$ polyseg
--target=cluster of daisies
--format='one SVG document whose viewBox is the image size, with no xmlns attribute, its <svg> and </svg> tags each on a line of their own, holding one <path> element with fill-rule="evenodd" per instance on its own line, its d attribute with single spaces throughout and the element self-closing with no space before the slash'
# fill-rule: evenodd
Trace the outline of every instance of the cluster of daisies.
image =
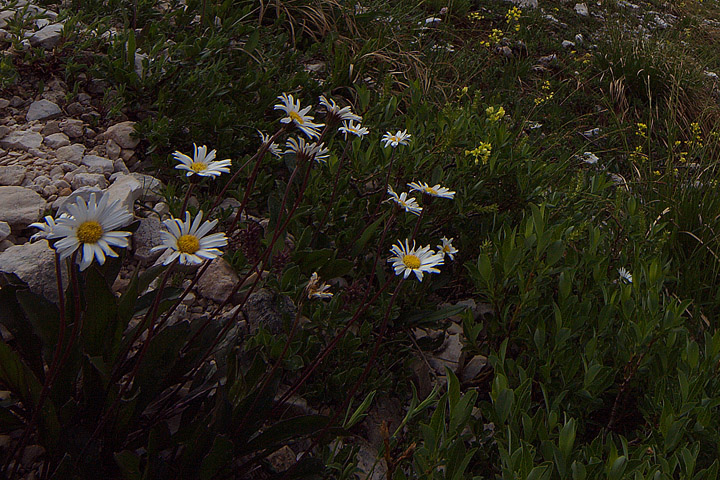
<svg viewBox="0 0 720 480">
<path fill-rule="evenodd" d="M 92 193 L 87 200 L 80 196 L 59 217 L 46 216 L 44 221 L 31 225 L 41 230 L 32 239 L 45 238 L 51 242 L 61 261 L 73 257 L 82 272 L 95 261 L 102 266 L 107 257 L 117 257 L 116 248 L 128 248 L 132 233 L 121 229 L 133 221 L 133 213 L 117 201 L 110 203 L 108 195 Z M 354 113 L 349 106 L 341 107 L 333 100 L 320 95 L 320 105 L 326 110 L 325 123 L 316 123 L 309 107 L 301 108 L 300 101 L 287 94 L 282 94 L 274 108 L 286 114 L 279 122 L 297 127 L 309 139 L 289 137 L 286 142 L 286 150 L 282 151 L 274 140 L 283 129 L 272 137 L 258 131 L 265 150 L 274 155 L 293 154 L 299 159 L 312 159 L 323 164 L 329 157 L 329 151 L 322 141 L 328 128 L 335 127 L 347 139 L 351 134 L 361 138 L 370 132 L 362 123 L 362 117 Z M 168 252 L 163 263 L 199 264 L 223 254 L 220 249 L 228 245 L 225 233 L 209 233 L 217 226 L 218 220 L 203 220 L 204 213 L 200 211 L 194 217 L 186 211 L 183 219 L 171 218 L 163 222 L 165 230 L 161 231 L 162 243 L 151 250 Z M 429 246 L 417 248 L 407 240 L 392 247 L 393 255 L 390 259 L 397 275 L 404 274 L 405 279 L 413 272 L 421 282 L 424 273 L 439 273 L 437 266 L 442 265 L 446 254 L 452 259 L 457 252 L 452 243 L 452 239 L 443 238 L 436 254 Z M 173 157 L 178 163 L 175 168 L 183 171 L 195 181 L 204 177 L 215 178 L 230 171 L 231 159 L 216 160 L 216 150 L 209 151 L 207 147 L 194 145 L 193 157 L 178 151 L 173 153 Z M 453 199 L 455 193 L 439 185 L 431 186 L 422 182 L 410 182 L 410 191 L 417 191 L 426 196 Z M 404 192 L 398 195 L 389 187 L 388 192 L 393 200 L 407 212 L 420 215 L 422 209 L 415 199 Z M 307 286 L 308 298 L 330 298 L 329 286 L 320 282 L 315 273 Z M 395 133 L 387 132 L 382 138 L 385 148 L 408 145 L 411 135 L 404 130 Z"/>
<path fill-rule="evenodd" d="M 41 230 L 33 239 L 44 238 L 51 241 L 56 240 L 53 245 L 61 261 L 74 256 L 81 272 L 86 269 L 96 260 L 100 265 L 104 264 L 106 257 L 119 257 L 113 248 L 128 248 L 131 232 L 116 230 L 126 226 L 133 221 L 133 215 L 117 201 L 110 203 L 108 195 L 101 195 L 99 200 L 95 193 L 91 193 L 88 201 L 81 197 L 67 207 L 68 212 L 62 214 L 56 219 L 50 216 L 45 217 L 45 221 L 30 225 Z M 193 219 L 188 211 L 184 220 L 171 218 L 163 222 L 167 230 L 161 231 L 164 243 L 153 248 L 153 251 L 164 250 L 170 252 L 163 264 L 167 265 L 177 260 L 183 264 L 199 264 L 208 259 L 212 259 L 222 254 L 220 248 L 227 245 L 227 239 L 224 233 L 208 234 L 217 224 L 217 220 L 203 222 L 203 214 L 201 210 Z"/>
<path fill-rule="evenodd" d="M 392 265 L 397 275 L 402 275 L 406 280 L 412 272 L 418 280 L 422 281 L 424 273 L 439 273 L 440 271 L 437 267 L 443 265 L 446 254 L 452 261 L 458 251 L 452 244 L 453 238 L 443 237 L 436 253 L 428 246 L 416 248 L 414 239 L 411 247 L 407 238 L 404 243 L 400 241 L 391 248 L 392 257 L 388 260 Z M 448 199 L 454 199 L 455 192 L 438 184 L 432 187 L 423 182 L 408 182 L 411 192 L 415 191 L 419 192 L 428 200 L 434 197 Z M 407 192 L 403 192 L 399 195 L 388 185 L 388 192 L 391 201 L 395 202 L 399 208 L 409 213 L 419 216 L 422 212 L 422 208 L 414 197 L 409 197 Z"/>
<path fill-rule="evenodd" d="M 74 256 L 81 272 L 87 269 L 95 259 L 102 266 L 107 257 L 119 257 L 113 248 L 128 248 L 131 232 L 116 230 L 131 224 L 134 214 L 117 201 L 109 203 L 109 195 L 91 193 L 87 201 L 80 195 L 57 219 L 46 215 L 45 221 L 30 225 L 41 230 L 33 239 L 44 238 L 50 241 L 56 240 L 53 245 L 61 261 Z M 168 265 L 176 261 L 186 265 L 195 265 L 222 255 L 220 248 L 227 246 L 227 238 L 224 233 L 209 234 L 216 226 L 219 220 L 203 221 L 203 212 L 199 211 L 194 218 L 186 211 L 184 219 L 170 218 L 164 221 L 165 230 L 161 231 L 162 243 L 151 250 L 168 252 L 163 264 Z M 176 168 L 187 172 L 187 176 L 208 177 L 214 178 L 230 171 L 231 159 L 215 160 L 216 150 L 208 151 L 207 147 L 194 145 L 193 158 L 176 150 L 172 155 L 179 163 Z"/>
</svg>

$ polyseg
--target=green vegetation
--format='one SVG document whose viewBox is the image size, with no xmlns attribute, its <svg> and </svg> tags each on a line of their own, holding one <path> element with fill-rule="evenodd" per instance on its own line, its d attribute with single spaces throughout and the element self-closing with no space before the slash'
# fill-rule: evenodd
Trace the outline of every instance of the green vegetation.
<svg viewBox="0 0 720 480">
<path fill-rule="evenodd" d="M 236 292 L 242 300 L 261 287 L 295 302 L 279 327 L 236 331 L 240 310 L 210 310 L 205 323 L 164 321 L 183 299 L 182 281 L 195 273 L 161 267 L 138 273 L 120 298 L 110 290 L 124 257 L 78 273 L 61 307 L 35 296 L 9 277 L 0 290 L 0 320 L 15 338 L 0 344 L 0 384 L 13 394 L 0 404 L 0 431 L 20 429 L 46 448 L 46 478 L 270 478 L 264 458 L 286 445 L 308 454 L 278 478 L 354 478 L 359 447 L 348 440 L 381 398 L 402 403 L 401 424 L 381 427 L 379 455 L 389 479 L 716 479 L 720 468 L 720 332 L 714 323 L 720 314 L 720 198 L 716 192 L 720 132 L 717 81 L 707 71 L 720 71 L 720 5 L 714 0 L 685 0 L 682 5 L 637 1 L 638 10 L 614 0 L 589 8 L 604 18 L 578 16 L 570 2 L 539 0 L 542 11 L 497 0 L 412 1 L 252 0 L 73 0 L 61 12 L 67 27 L 52 64 L 33 48 L 0 60 L 2 89 L 29 72 L 58 71 L 74 92 L 93 79 L 108 82 L 104 115 L 136 119 L 144 169 L 166 183 L 165 198 L 174 217 L 209 211 L 229 240 L 223 256 L 246 282 Z M 316 163 L 315 154 L 271 156 L 256 132 L 274 135 L 282 148 L 289 137 L 304 137 L 274 106 L 282 93 L 291 94 L 321 122 L 328 123 L 316 101 L 321 94 L 353 109 L 371 133 L 347 140 L 333 128 L 321 134 L 330 158 Z M 426 363 L 438 346 L 418 330 L 443 331 L 453 326 L 462 330 L 464 359 L 483 358 L 488 362 L 475 377 L 461 381 L 450 369 L 423 392 L 412 366 Z M 443 237 L 452 238 L 458 253 L 419 282 L 413 273 L 403 282 L 388 263 L 391 246 L 408 238 L 436 250 Z M 177 171 L 173 151 L 189 152 L 193 142 L 217 149 L 219 158 L 232 158 L 231 174 L 196 182 Z M 419 181 L 456 191 L 453 200 L 415 193 L 423 215 L 410 215 L 387 200 L 386 185 L 401 193 Z M 331 286 L 331 300 L 309 300 L 308 283 L 314 271 Z M 409 144 L 386 148 L 380 137 L 400 130 L 411 134 Z M 237 222 L 232 210 L 213 208 L 226 198 L 234 198 L 248 216 Z M 316 412 L 300 416 L 285 405 L 299 394 Z M 66 345 L 67 357 L 48 378 L 57 345 Z M 65 340 L 58 340 L 61 320 L 68 323 Z M 656 16 L 668 19 L 668 28 L 657 28 Z M 485 308 L 463 308 L 468 298 Z"/>
</svg>

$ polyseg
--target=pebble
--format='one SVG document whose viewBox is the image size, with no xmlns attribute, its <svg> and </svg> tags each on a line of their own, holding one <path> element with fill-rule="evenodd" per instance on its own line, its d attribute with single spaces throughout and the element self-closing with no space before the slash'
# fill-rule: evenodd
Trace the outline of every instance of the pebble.
<svg viewBox="0 0 720 480">
<path fill-rule="evenodd" d="M 0 186 L 18 186 L 22 184 L 25 177 L 25 168 L 20 165 L 13 165 L 9 166 L 0 166 Z"/>
<path fill-rule="evenodd" d="M 66 146 L 70 145 L 70 141 L 67 135 L 63 133 L 55 133 L 44 137 L 44 144 L 53 149 L 55 149 Z"/>
<path fill-rule="evenodd" d="M 47 120 L 56 118 L 62 114 L 62 112 L 58 105 L 46 99 L 42 99 L 32 103 L 26 115 L 26 120 L 30 122 L 36 120 Z"/>
<path fill-rule="evenodd" d="M 0 186 L 0 221 L 6 222 L 14 229 L 19 230 L 25 228 L 32 223 L 38 221 L 45 209 L 46 203 L 44 199 L 31 189 L 19 186 Z"/>
<path fill-rule="evenodd" d="M 0 145 L 7 149 L 26 150 L 39 147 L 42 144 L 43 138 L 41 134 L 27 130 L 18 130 L 10 133 L 0 140 Z"/>
</svg>

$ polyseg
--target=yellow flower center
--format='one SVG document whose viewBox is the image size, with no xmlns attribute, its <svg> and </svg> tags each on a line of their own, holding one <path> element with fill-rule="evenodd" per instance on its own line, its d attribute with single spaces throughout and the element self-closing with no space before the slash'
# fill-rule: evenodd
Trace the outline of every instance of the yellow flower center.
<svg viewBox="0 0 720 480">
<path fill-rule="evenodd" d="M 301 115 L 300 115 L 296 112 L 290 112 L 288 115 L 292 120 L 301 125 L 305 123 L 305 121 Z"/>
<path fill-rule="evenodd" d="M 434 195 L 438 195 L 438 191 L 431 187 L 427 187 L 425 190 L 427 194 Z"/>
<path fill-rule="evenodd" d="M 177 248 L 179 252 L 187 254 L 193 254 L 200 249 L 200 245 L 199 241 L 197 237 L 193 235 L 186 234 L 179 237 L 177 241 Z"/>
<path fill-rule="evenodd" d="M 449 245 L 445 245 L 444 247 L 443 245 L 442 251 L 445 252 L 450 252 L 450 247 Z"/>
<path fill-rule="evenodd" d="M 78 240 L 82 243 L 96 243 L 102 238 L 103 232 L 102 226 L 98 222 L 94 221 L 86 221 L 81 224 L 77 229 L 77 233 L 76 233 Z"/>
<path fill-rule="evenodd" d="M 412 254 L 408 254 L 403 256 L 403 263 L 408 267 L 412 269 L 416 269 L 420 267 L 421 266 L 421 262 L 419 258 L 415 255 Z"/>
<path fill-rule="evenodd" d="M 204 162 L 193 162 L 190 166 L 190 167 L 194 172 L 198 172 L 203 171 L 207 169 L 207 164 Z"/>
</svg>

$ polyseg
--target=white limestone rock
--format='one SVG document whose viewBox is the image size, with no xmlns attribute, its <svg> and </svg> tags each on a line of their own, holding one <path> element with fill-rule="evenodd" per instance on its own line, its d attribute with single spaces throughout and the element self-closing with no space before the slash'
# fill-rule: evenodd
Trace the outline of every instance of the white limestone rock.
<svg viewBox="0 0 720 480">
<path fill-rule="evenodd" d="M 26 121 L 43 120 L 48 120 L 56 118 L 62 114 L 62 112 L 58 105 L 46 99 L 42 99 L 32 103 L 26 115 Z"/>
<path fill-rule="evenodd" d="M 31 148 L 38 148 L 42 144 L 43 138 L 41 134 L 30 130 L 18 130 L 10 133 L 0 140 L 0 146 L 7 149 L 28 151 Z"/>
<path fill-rule="evenodd" d="M 0 254 L 0 272 L 15 274 L 23 281 L 27 283 L 31 291 L 57 303 L 59 298 L 57 287 L 55 264 L 55 252 L 44 239 L 37 242 L 11 246 Z M 63 284 L 67 286 L 67 271 L 63 268 Z"/>
<path fill-rule="evenodd" d="M 78 143 L 70 145 L 61 147 L 57 149 L 56 156 L 58 161 L 62 163 L 69 162 L 76 165 L 80 164 L 83 158 L 86 147 L 81 144 Z"/>
<path fill-rule="evenodd" d="M 54 133 L 44 138 L 44 144 L 53 149 L 56 149 L 70 145 L 70 141 L 67 135 L 60 133 Z"/>
<path fill-rule="evenodd" d="M 22 184 L 25 177 L 25 173 L 26 169 L 21 165 L 12 165 L 10 166 L 0 166 L 0 186 L 18 186 Z"/>
<path fill-rule="evenodd" d="M 0 186 L 0 221 L 6 222 L 15 230 L 20 230 L 39 220 L 46 207 L 46 202 L 39 194 L 28 188 L 17 186 Z"/>
<path fill-rule="evenodd" d="M 113 173 L 114 168 L 112 160 L 102 157 L 95 155 L 87 155 L 83 157 L 82 164 L 88 167 L 88 171 L 92 173 L 96 173 L 109 174 Z"/>
</svg>

